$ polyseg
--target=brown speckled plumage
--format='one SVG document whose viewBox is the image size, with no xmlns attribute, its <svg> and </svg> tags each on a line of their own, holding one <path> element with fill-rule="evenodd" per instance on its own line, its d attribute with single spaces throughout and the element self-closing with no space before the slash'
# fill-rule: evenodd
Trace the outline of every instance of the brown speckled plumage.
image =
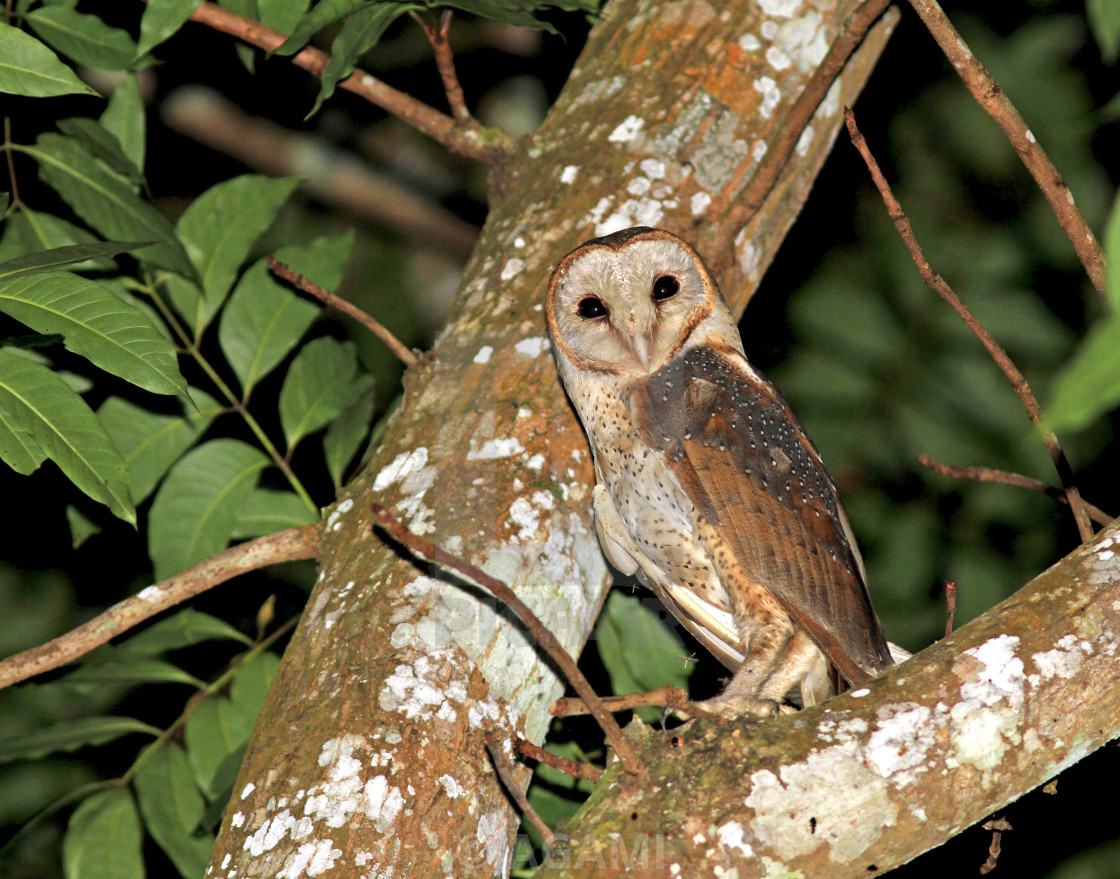
<svg viewBox="0 0 1120 879">
<path fill-rule="evenodd" d="M 779 392 L 747 363 L 733 318 L 700 257 L 684 241 L 665 231 L 640 227 L 586 242 L 563 259 L 550 280 L 547 307 L 549 328 L 562 378 L 582 420 L 594 454 L 597 481 L 594 496 L 597 529 L 608 560 L 623 573 L 634 574 L 663 600 L 675 617 L 736 674 L 727 688 L 707 706 L 731 716 L 749 710 L 763 715 L 785 706 L 792 690 L 808 705 L 833 692 L 835 677 L 855 685 L 892 664 L 891 655 L 866 591 L 863 567 L 834 486 L 818 454 Z"/>
</svg>

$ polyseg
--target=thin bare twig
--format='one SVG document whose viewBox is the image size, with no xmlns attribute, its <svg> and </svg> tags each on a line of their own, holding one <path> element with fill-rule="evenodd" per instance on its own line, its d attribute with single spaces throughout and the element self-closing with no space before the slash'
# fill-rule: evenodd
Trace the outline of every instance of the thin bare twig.
<svg viewBox="0 0 1120 879">
<path fill-rule="evenodd" d="M 980 875 L 985 875 L 995 869 L 1001 850 L 1001 840 L 1002 832 L 1013 829 L 1009 822 L 1001 818 L 986 822 L 982 825 L 983 829 L 992 830 L 992 839 L 989 847 L 988 858 L 979 870 Z"/>
<path fill-rule="evenodd" d="M 887 208 L 893 222 L 924 281 L 952 307 L 982 344 L 1008 379 L 1025 409 L 1029 419 L 1038 429 L 1050 454 L 1062 483 L 1083 543 L 1091 538 L 1094 532 L 1074 480 L 1071 468 L 1054 434 L 1041 425 L 1041 409 L 1027 381 L 1002 348 L 943 279 L 932 269 L 914 235 L 909 220 L 890 188 L 856 123 L 852 109 L 845 107 L 845 119 L 852 142 L 863 158 Z"/>
<path fill-rule="evenodd" d="M 124 600 L 92 620 L 49 642 L 0 661 L 0 689 L 68 663 L 162 611 L 243 573 L 287 561 L 319 557 L 318 525 L 312 524 L 265 536 L 230 548 L 197 564 L 174 576 L 146 588 L 136 595 Z"/>
<path fill-rule="evenodd" d="M 461 122 L 392 87 L 361 70 L 357 70 L 339 83 L 338 87 L 352 92 L 403 120 L 455 152 L 491 165 L 499 164 L 516 149 L 512 140 L 501 131 L 485 128 L 473 120 Z M 285 35 L 256 21 L 233 13 L 211 2 L 202 2 L 191 16 L 191 20 L 201 23 L 269 52 L 274 51 L 287 40 Z M 314 47 L 309 46 L 290 58 L 292 63 L 317 76 L 321 75 L 330 63 L 330 55 Z"/>
<path fill-rule="evenodd" d="M 1068 499 L 1063 491 L 1038 480 L 1015 473 L 986 467 L 959 467 L 940 462 L 927 455 L 923 454 L 918 457 L 919 464 L 935 472 L 946 476 L 1012 485 L 1045 494 L 1058 502 L 1068 504 Z M 1102 526 L 1110 524 L 1114 517 L 1092 504 L 1083 500 L 1085 508 L 1091 519 Z"/>
<path fill-rule="evenodd" d="M 555 837 L 552 831 L 531 806 L 527 797 L 514 778 L 512 765 L 501 749 L 500 744 L 490 736 L 486 736 L 486 746 L 501 782 L 520 810 L 530 820 L 540 833 L 547 847 L 551 848 L 555 843 Z"/>
<path fill-rule="evenodd" d="M 945 625 L 944 636 L 947 637 L 952 634 L 954 627 L 956 607 L 957 580 L 950 580 L 945 583 L 946 605 L 946 621 Z"/>
<path fill-rule="evenodd" d="M 508 585 L 413 533 L 397 520 L 387 508 L 377 503 L 370 503 L 378 524 L 395 540 L 423 559 L 453 571 L 501 600 L 523 623 L 537 642 L 548 654 L 574 689 L 590 708 L 590 712 L 603 730 L 608 743 L 615 751 L 624 769 L 631 774 L 638 774 L 644 767 L 611 714 L 604 708 L 601 700 L 567 651 L 555 636 Z"/>
<path fill-rule="evenodd" d="M 777 138 L 769 144 L 766 154 L 758 165 L 755 176 L 739 201 L 745 222 L 757 212 L 770 192 L 816 110 L 852 54 L 862 42 L 869 28 L 888 7 L 890 0 L 867 0 L 846 19 L 828 52 L 805 86 L 786 119 Z M 891 27 L 899 18 L 898 9 L 891 9 L 888 13 Z"/>
<path fill-rule="evenodd" d="M 331 293 L 276 259 L 268 256 L 267 263 L 272 271 L 301 290 L 314 296 L 327 305 L 341 311 L 359 322 L 382 340 L 406 367 L 414 367 L 418 361 L 416 355 L 401 342 L 385 327 L 361 309 Z"/>
<path fill-rule="evenodd" d="M 983 65 L 973 54 L 935 0 L 909 0 L 912 6 L 961 78 L 976 101 L 1003 131 L 1048 201 L 1059 223 L 1071 242 L 1103 304 L 1108 305 L 1104 293 L 1104 259 L 1100 244 L 1076 206 L 1068 186 L 1009 99 Z"/>
<path fill-rule="evenodd" d="M 684 690 L 668 685 L 653 690 L 603 698 L 601 702 L 605 708 L 613 713 L 646 706 L 667 707 L 680 710 L 688 710 L 692 704 Z M 561 717 L 588 714 L 589 710 L 587 705 L 579 698 L 561 697 L 553 703 L 549 710 L 552 715 Z"/>
<path fill-rule="evenodd" d="M 443 83 L 447 99 L 454 118 L 464 123 L 474 120 L 466 105 L 464 94 L 455 69 L 454 58 L 448 39 L 449 28 L 453 10 L 447 9 L 441 16 L 438 24 L 433 24 L 422 13 L 414 16 L 433 47 L 436 64 Z"/>
<path fill-rule="evenodd" d="M 573 777 L 595 782 L 603 775 L 602 770 L 595 766 L 555 755 L 525 739 L 517 738 L 515 742 L 515 747 L 519 754 L 547 765 Z"/>
</svg>

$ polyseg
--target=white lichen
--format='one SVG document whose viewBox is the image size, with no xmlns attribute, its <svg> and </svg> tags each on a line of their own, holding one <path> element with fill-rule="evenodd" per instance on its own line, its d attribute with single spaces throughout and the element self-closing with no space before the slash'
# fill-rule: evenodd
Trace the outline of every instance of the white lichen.
<svg viewBox="0 0 1120 879">
<path fill-rule="evenodd" d="M 382 491 L 416 471 L 422 468 L 427 464 L 429 457 L 428 448 L 420 447 L 411 451 L 398 454 L 393 461 L 381 470 L 374 479 L 373 491 Z"/>
<path fill-rule="evenodd" d="M 466 457 L 467 461 L 480 460 L 490 460 L 513 456 L 526 451 L 517 439 L 512 438 L 497 438 L 486 440 L 480 448 L 468 450 Z"/>
<path fill-rule="evenodd" d="M 522 340 L 515 344 L 514 349 L 518 352 L 526 356 L 534 358 L 540 356 L 543 352 L 549 348 L 549 342 L 547 338 L 543 337 L 531 337 Z"/>
<path fill-rule="evenodd" d="M 644 120 L 640 117 L 634 115 L 630 115 L 612 131 L 608 138 L 609 142 L 618 142 L 622 143 L 631 141 L 637 135 L 641 132 L 644 127 Z"/>
</svg>

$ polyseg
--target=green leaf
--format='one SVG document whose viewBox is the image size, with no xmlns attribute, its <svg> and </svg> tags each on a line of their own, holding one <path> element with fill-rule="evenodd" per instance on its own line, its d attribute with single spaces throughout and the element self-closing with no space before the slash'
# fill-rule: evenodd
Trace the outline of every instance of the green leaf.
<svg viewBox="0 0 1120 879">
<path fill-rule="evenodd" d="M 1087 0 L 1086 8 L 1091 30 L 1101 52 L 1102 59 L 1108 64 L 1114 64 L 1120 56 L 1120 5 L 1114 0 Z"/>
<path fill-rule="evenodd" d="M 83 356 L 99 367 L 153 393 L 177 394 L 186 392 L 186 384 L 179 371 L 176 353 L 166 338 L 142 312 L 94 282 L 67 272 L 54 272 L 0 280 L 0 310 L 42 333 L 59 333 L 64 336 L 67 349 Z"/>
<path fill-rule="evenodd" d="M 613 691 L 619 695 L 652 689 L 670 684 L 687 690 L 689 672 L 687 654 L 679 637 L 672 631 L 659 602 L 647 594 L 644 599 L 614 590 L 609 593 L 603 613 L 596 628 L 596 647 L 610 677 Z M 658 709 L 640 709 L 637 713 L 649 721 L 655 720 L 660 713 Z"/>
<path fill-rule="evenodd" d="M 61 682 L 70 685 L 105 684 L 116 684 L 133 685 L 149 683 L 174 683 L 185 684 L 198 689 L 205 689 L 205 683 L 171 663 L 146 657 L 137 656 L 117 650 L 108 653 L 109 661 L 86 664 L 62 678 Z"/>
<path fill-rule="evenodd" d="M 278 31 L 283 34 L 290 34 L 296 26 L 307 8 L 309 0 L 257 0 L 261 23 Z"/>
<path fill-rule="evenodd" d="M 0 191 L 0 217 L 2 217 L 7 209 L 10 201 L 10 197 L 9 193 Z"/>
<path fill-rule="evenodd" d="M 1105 293 L 1113 312 L 1120 310 L 1120 197 L 1114 203 L 1110 216 L 1106 225 L 1103 245 L 1105 260 Z"/>
<path fill-rule="evenodd" d="M 198 828 L 205 810 L 204 800 L 196 786 L 186 754 L 177 743 L 167 742 L 151 746 L 155 749 L 146 754 L 134 781 L 140 808 L 148 831 L 168 856 L 184 879 L 201 879 L 206 869 L 214 838 Z"/>
<path fill-rule="evenodd" d="M 34 439 L 75 485 L 95 500 L 107 504 L 116 516 L 135 524 L 135 510 L 129 496 L 123 461 L 97 419 L 82 399 L 48 368 L 0 349 L 0 409 Z"/>
<path fill-rule="evenodd" d="M 354 347 L 351 343 L 341 343 L 328 336 L 311 341 L 303 347 L 290 367 L 280 394 L 280 416 L 289 451 L 304 437 L 320 429 L 332 420 L 372 386 L 372 378 L 367 374 L 358 372 L 358 365 Z"/>
<path fill-rule="evenodd" d="M 76 507 L 72 505 L 66 505 L 66 516 L 71 535 L 71 545 L 76 550 L 88 539 L 101 531 L 101 527 L 89 519 Z"/>
<path fill-rule="evenodd" d="M 74 117 L 58 121 L 58 127 L 63 133 L 72 137 L 86 149 L 89 153 L 137 187 L 141 186 L 144 182 L 143 176 L 133 162 L 125 153 L 119 141 L 98 122 L 92 119 L 83 117 Z"/>
<path fill-rule="evenodd" d="M 319 313 L 319 309 L 282 286 L 273 279 L 265 262 L 261 259 L 242 276 L 224 311 L 219 329 L 219 340 L 224 354 L 242 386 L 242 401 L 246 401 L 256 383 L 273 369 L 292 349 L 309 328 Z"/>
<path fill-rule="evenodd" d="M 145 873 L 142 852 L 142 835 L 140 819 L 131 795 L 127 789 L 120 786 L 93 794 L 85 799 L 71 816 L 63 842 L 63 870 L 65 879 L 143 879 Z"/>
<path fill-rule="evenodd" d="M 203 297 L 195 314 L 186 316 L 197 333 L 201 332 L 225 299 L 242 264 L 256 240 L 272 223 L 278 210 L 291 195 L 300 181 L 296 178 L 272 179 L 258 175 L 244 175 L 211 187 L 189 206 L 177 223 L 177 232 L 198 271 Z"/>
<path fill-rule="evenodd" d="M 0 250 L 6 258 L 70 245 L 100 243 L 93 234 L 61 218 L 48 214 L 35 212 L 22 205 L 20 210 L 7 220 L 5 237 Z M 116 270 L 116 261 L 110 258 L 102 257 L 75 265 L 73 269 L 77 271 L 93 269 L 107 271 Z M 11 247 L 9 252 L 9 238 Z"/>
<path fill-rule="evenodd" d="M 37 729 L 0 741 L 0 763 L 21 759 L 36 759 L 55 752 L 71 752 L 87 746 L 98 746 L 133 733 L 142 733 L 154 736 L 161 735 L 160 730 L 133 718 L 113 716 L 99 716 L 60 723 L 50 727 Z"/>
<path fill-rule="evenodd" d="M 57 50 L 80 64 L 105 70 L 119 71 L 128 70 L 136 53 L 136 45 L 128 32 L 108 25 L 96 15 L 83 14 L 72 8 L 59 5 L 37 7 L 24 16 L 37 35 Z"/>
<path fill-rule="evenodd" d="M 330 424 L 324 439 L 324 452 L 329 473 L 336 488 L 340 488 L 348 465 L 361 446 L 363 440 L 371 430 L 375 395 L 371 389 Z"/>
<path fill-rule="evenodd" d="M 318 520 L 317 513 L 310 511 L 305 503 L 293 492 L 257 489 L 247 498 L 238 511 L 236 523 L 232 536 L 236 539 L 250 538 L 312 523 Z"/>
<path fill-rule="evenodd" d="M 76 93 L 97 95 L 96 91 L 83 83 L 47 46 L 28 34 L 8 24 L 0 22 L 0 92 L 35 97 L 51 96 Z"/>
<path fill-rule="evenodd" d="M 225 548 L 233 534 L 239 510 L 251 494 L 258 475 L 268 464 L 268 459 L 258 450 L 242 442 L 230 439 L 217 439 L 193 449 L 172 467 L 157 495 L 151 509 L 149 531 L 150 553 L 154 562 L 157 580 L 161 580 Z"/>
<path fill-rule="evenodd" d="M 377 0 L 319 0 L 311 10 L 302 15 L 288 39 L 273 52 L 282 56 L 292 55 L 304 48 L 312 36 L 324 27 L 344 17 L 364 6 L 371 5 Z"/>
<path fill-rule="evenodd" d="M 192 388 L 190 394 L 198 409 L 184 405 L 184 415 L 178 416 L 157 414 L 120 398 L 109 398 L 98 410 L 98 417 L 125 461 L 133 503 L 139 504 L 147 497 L 174 462 L 194 443 L 225 408 L 203 392 Z"/>
<path fill-rule="evenodd" d="M 39 444 L 14 416 L 8 413 L 0 403 L 0 458 L 14 470 L 23 475 L 28 475 L 36 470 L 46 457 L 46 453 Z"/>
<path fill-rule="evenodd" d="M 231 687 L 230 694 L 231 699 L 246 719 L 254 722 L 263 706 L 267 692 L 279 666 L 280 660 L 274 653 L 263 652 L 247 660 L 235 674 Z"/>
<path fill-rule="evenodd" d="M 338 82 L 351 75 L 355 64 L 362 55 L 378 43 L 390 24 L 408 11 L 419 7 L 411 4 L 387 2 L 368 3 L 347 16 L 340 33 L 332 42 L 330 60 L 320 77 L 321 83 L 317 97 L 308 117 L 317 113 L 323 102 L 332 95 Z"/>
<path fill-rule="evenodd" d="M 1052 430 L 1080 429 L 1090 424 L 1101 415 L 1120 404 L 1120 316 L 1113 315 L 1093 327 L 1070 361 L 1059 374 L 1055 382 L 1051 402 L 1044 414 L 1045 422 Z"/>
<path fill-rule="evenodd" d="M 251 645 L 252 641 L 231 625 L 220 619 L 190 608 L 186 608 L 171 616 L 154 624 L 126 641 L 116 649 L 146 656 L 161 654 L 207 641 L 220 640 L 232 640 Z"/>
<path fill-rule="evenodd" d="M 139 58 L 176 33 L 190 17 L 200 4 L 201 0 L 149 0 L 141 20 L 140 37 L 135 56 Z"/>
<path fill-rule="evenodd" d="M 204 304 L 202 294 L 197 285 L 191 281 L 176 275 L 167 275 L 162 278 L 168 296 L 175 308 L 184 318 L 191 329 L 195 331 L 196 337 L 201 335 L 202 331 L 212 315 L 204 313 Z M 202 321 L 201 327 L 196 326 Z"/>
<path fill-rule="evenodd" d="M 318 238 L 309 245 L 292 245 L 281 248 L 274 253 L 275 258 L 325 289 L 334 290 L 342 281 L 354 242 L 354 231 L 352 229 L 340 234 Z"/>
<path fill-rule="evenodd" d="M 253 725 L 235 705 L 225 698 L 210 698 L 196 705 L 185 724 L 184 737 L 189 759 L 198 785 L 207 793 L 215 793 L 219 785 L 221 771 L 224 762 L 247 742 Z"/>
<path fill-rule="evenodd" d="M 0 264 L 0 282 L 23 275 L 51 272 L 60 267 L 94 260 L 98 258 L 138 249 L 147 246 L 153 242 L 98 242 L 87 244 L 73 244 L 32 253 L 17 257 Z"/>
<path fill-rule="evenodd" d="M 109 98 L 107 106 L 99 120 L 104 129 L 115 137 L 125 155 L 136 169 L 143 173 L 146 154 L 146 119 L 143 100 L 140 94 L 136 74 L 130 74 L 120 81 Z"/>
<path fill-rule="evenodd" d="M 510 4 L 507 0 L 440 0 L 439 6 L 461 10 L 482 17 L 518 26 L 528 27 L 553 33 L 558 33 L 553 26 L 535 17 L 525 8 L 546 8 L 546 4 L 524 4 L 519 8 Z M 550 4 L 558 8 L 584 8 L 591 5 L 586 3 Z"/>
<path fill-rule="evenodd" d="M 55 133 L 45 133 L 38 138 L 35 147 L 20 147 L 39 162 L 39 174 L 44 183 L 56 190 L 66 203 L 86 222 L 110 240 L 155 240 L 161 243 L 146 250 L 142 259 L 190 278 L 194 278 L 194 270 L 170 223 L 150 205 L 140 200 L 124 182 L 103 167 L 82 147 L 74 140 Z"/>
</svg>

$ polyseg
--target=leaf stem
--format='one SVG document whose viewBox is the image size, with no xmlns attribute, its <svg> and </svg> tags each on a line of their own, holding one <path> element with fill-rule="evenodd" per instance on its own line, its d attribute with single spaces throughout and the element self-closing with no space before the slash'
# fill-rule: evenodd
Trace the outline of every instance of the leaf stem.
<svg viewBox="0 0 1120 879">
<path fill-rule="evenodd" d="M 20 196 L 14 163 L 13 150 L 14 146 L 11 140 L 11 119 L 6 115 L 3 119 L 4 142 L 3 147 L 6 158 L 10 180 L 12 201 L 4 215 L 6 217 L 8 213 L 22 203 Z"/>
<path fill-rule="evenodd" d="M 187 332 L 157 290 L 154 283 L 149 283 L 141 288 L 151 297 L 162 315 L 185 346 L 184 350 L 197 362 L 228 402 L 233 410 L 240 415 L 271 459 L 274 465 L 280 469 L 297 495 L 311 513 L 318 517 L 319 509 L 292 469 L 286 457 L 281 455 L 275 446 L 241 399 L 237 396 L 200 351 L 197 339 Z"/>
</svg>

